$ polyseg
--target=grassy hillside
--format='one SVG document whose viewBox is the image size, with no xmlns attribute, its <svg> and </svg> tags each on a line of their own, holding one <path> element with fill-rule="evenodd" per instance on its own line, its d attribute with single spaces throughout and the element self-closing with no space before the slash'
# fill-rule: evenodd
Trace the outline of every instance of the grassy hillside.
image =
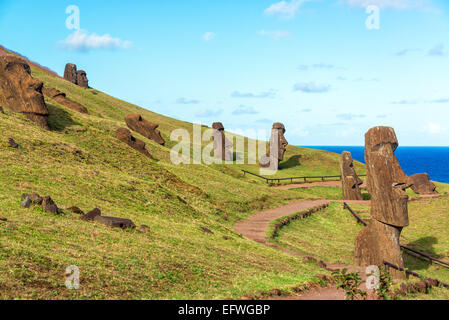
<svg viewBox="0 0 449 320">
<path fill-rule="evenodd" d="M 247 294 L 279 288 L 287 288 L 318 279 L 313 276 L 324 272 L 315 265 L 241 238 L 231 230 L 235 222 L 247 217 L 257 210 L 276 206 L 309 195 L 294 191 L 274 190 L 262 182 L 242 175 L 240 169 L 257 170 L 256 165 L 187 165 L 175 166 L 169 160 L 169 150 L 175 143 L 169 140 L 170 132 L 180 127 L 192 132 L 192 124 L 165 117 L 114 98 L 95 89 L 84 90 L 32 64 L 32 76 L 43 81 L 46 86 L 56 88 L 66 93 L 69 98 L 82 104 L 90 111 L 88 116 L 65 108 L 52 100 L 46 99 L 51 114 L 49 121 L 53 131 L 47 132 L 41 130 L 21 115 L 6 111 L 5 115 L 0 114 L 0 130 L 2 137 L 0 144 L 0 196 L 1 216 L 9 221 L 0 223 L 0 298 L 81 299 L 175 299 L 179 298 L 198 299 L 236 298 Z M 151 230 L 148 234 L 132 231 L 113 230 L 99 224 L 80 221 L 79 216 L 69 213 L 59 216 L 43 212 L 40 208 L 24 209 L 20 207 L 20 194 L 32 192 L 51 196 L 62 209 L 76 205 L 87 212 L 96 207 L 102 210 L 103 215 L 130 218 L 138 225 L 147 224 Z M 135 136 L 145 141 L 149 150 L 157 160 L 149 160 L 113 137 L 116 129 L 125 126 L 124 117 L 131 112 L 141 113 L 146 119 L 159 124 L 163 136 L 168 143 L 164 148 L 134 133 Z M 327 152 L 290 147 L 279 175 L 293 175 L 338 174 L 339 156 Z M 77 265 L 81 271 L 81 291 L 66 290 L 64 271 L 70 265 Z M 8 148 L 7 138 L 12 138 L 21 146 L 17 149 Z M 300 155 L 300 162 L 293 165 L 288 159 Z M 201 226 L 210 229 L 213 235 L 202 231 Z"/>
</svg>

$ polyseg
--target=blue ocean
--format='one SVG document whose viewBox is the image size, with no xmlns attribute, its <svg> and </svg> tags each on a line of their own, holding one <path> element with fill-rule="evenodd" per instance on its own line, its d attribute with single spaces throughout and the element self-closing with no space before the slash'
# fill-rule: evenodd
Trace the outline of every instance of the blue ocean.
<svg viewBox="0 0 449 320">
<path fill-rule="evenodd" d="M 396 150 L 395 154 L 399 161 L 404 172 L 409 176 L 418 173 L 428 173 L 431 179 L 431 180 L 440 182 L 449 183 L 449 147 L 400 147 Z M 364 153 L 364 147 L 353 147 L 331 146 L 314 146 L 309 148 L 318 149 L 333 152 L 340 154 L 344 151 L 348 151 L 352 153 L 352 158 L 365 164 Z"/>
</svg>

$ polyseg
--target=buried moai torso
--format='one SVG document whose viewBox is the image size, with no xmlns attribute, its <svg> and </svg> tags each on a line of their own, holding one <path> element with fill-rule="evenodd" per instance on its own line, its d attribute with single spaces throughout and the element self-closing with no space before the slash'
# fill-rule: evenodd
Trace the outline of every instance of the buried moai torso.
<svg viewBox="0 0 449 320">
<path fill-rule="evenodd" d="M 371 220 L 367 227 L 360 232 L 355 241 L 355 263 L 362 266 L 376 265 L 380 266 L 385 261 L 404 267 L 399 239 L 403 228 L 409 225 L 408 210 L 408 197 L 405 191 L 410 185 L 408 176 L 403 172 L 394 152 L 399 145 L 393 128 L 387 127 L 374 127 L 366 135 L 365 156 L 368 176 L 367 183 L 368 190 L 371 196 Z M 401 272 L 393 272 L 394 277 L 402 277 Z"/>
<path fill-rule="evenodd" d="M 165 141 L 162 137 L 160 131 L 156 129 L 160 126 L 150 122 L 144 119 L 138 114 L 131 114 L 126 117 L 125 121 L 129 128 L 147 138 L 154 141 L 159 144 L 165 146 Z"/>
<path fill-rule="evenodd" d="M 360 179 L 355 171 L 352 156 L 350 152 L 344 151 L 342 155 L 340 166 L 342 179 L 342 184 L 343 200 L 363 200 L 360 187 L 364 182 Z"/>
<path fill-rule="evenodd" d="M 64 79 L 74 84 L 77 84 L 77 66 L 74 64 L 68 63 L 67 65 L 66 63 L 64 74 Z"/>
<path fill-rule="evenodd" d="M 288 143 L 284 136 L 286 131 L 285 126 L 281 123 L 274 123 L 271 134 L 269 146 L 269 150 L 267 154 L 260 157 L 259 163 L 262 168 L 266 168 L 272 170 L 277 170 L 279 166 L 280 161 L 283 161 L 286 150 Z"/>
<path fill-rule="evenodd" d="M 437 194 L 436 189 L 436 187 L 434 183 L 430 181 L 429 175 L 426 173 L 419 173 L 421 174 L 416 174 L 411 176 L 410 179 L 412 180 L 413 184 L 412 189 L 415 193 L 423 195 L 426 195 Z"/>
<path fill-rule="evenodd" d="M 226 137 L 224 133 L 224 127 L 222 123 L 217 122 L 212 125 L 213 130 L 214 152 L 215 157 L 222 160 L 227 161 L 233 161 L 233 156 L 232 152 L 233 144 Z"/>
<path fill-rule="evenodd" d="M 48 130 L 49 128 L 47 120 L 49 115 L 49 112 L 45 103 L 44 97 L 42 93 L 43 83 L 31 76 L 31 70 L 28 64 L 23 60 L 12 55 L 0 56 L 0 104 L 14 112 L 22 113 L 29 119 L 37 123 L 42 128 Z"/>
</svg>

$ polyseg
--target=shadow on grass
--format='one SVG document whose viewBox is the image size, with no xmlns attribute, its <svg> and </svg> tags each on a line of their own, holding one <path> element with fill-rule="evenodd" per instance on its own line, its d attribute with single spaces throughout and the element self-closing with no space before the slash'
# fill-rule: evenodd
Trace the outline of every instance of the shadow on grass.
<svg viewBox="0 0 449 320">
<path fill-rule="evenodd" d="M 300 155 L 296 155 L 294 156 L 293 156 L 286 161 L 279 164 L 279 169 L 286 169 L 294 167 L 301 165 L 300 160 L 303 157 Z"/>
<path fill-rule="evenodd" d="M 438 243 L 438 239 L 432 236 L 427 236 L 429 237 L 424 237 L 417 240 L 413 242 L 408 243 L 407 247 L 411 248 L 426 254 L 434 258 L 438 259 L 442 259 L 443 257 L 435 252 L 433 246 Z M 431 265 L 429 261 L 424 258 L 422 259 L 410 254 L 404 250 L 404 255 L 405 262 L 407 267 L 412 267 L 413 270 L 424 270 L 428 269 Z"/>
<path fill-rule="evenodd" d="M 57 131 L 62 131 L 68 127 L 76 125 L 80 125 L 79 123 L 73 120 L 70 114 L 65 110 L 61 108 L 55 106 L 51 104 L 47 103 L 47 107 L 49 111 L 50 114 L 48 120 L 49 125 L 52 130 Z"/>
</svg>

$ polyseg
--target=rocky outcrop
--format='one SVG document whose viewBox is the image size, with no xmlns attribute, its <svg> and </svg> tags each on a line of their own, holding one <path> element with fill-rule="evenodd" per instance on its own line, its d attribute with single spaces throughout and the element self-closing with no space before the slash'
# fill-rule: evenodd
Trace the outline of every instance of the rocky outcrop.
<svg viewBox="0 0 449 320">
<path fill-rule="evenodd" d="M 431 182 L 428 174 L 426 173 L 419 173 L 421 174 L 416 174 L 411 176 L 410 179 L 411 179 L 413 184 L 411 188 L 414 192 L 418 194 L 425 195 L 437 194 L 435 184 Z"/>
<path fill-rule="evenodd" d="M 382 265 L 384 260 L 404 267 L 399 240 L 403 228 L 409 225 L 408 208 L 408 197 L 405 190 L 411 186 L 409 177 L 403 172 L 394 152 L 398 146 L 398 141 L 393 128 L 387 127 L 375 127 L 368 131 L 365 137 L 365 157 L 367 169 L 367 187 L 371 197 L 371 214 L 372 219 L 368 226 L 360 232 L 355 241 L 355 263 L 361 266 Z M 393 277 L 403 278 L 403 273 L 393 271 Z"/>
<path fill-rule="evenodd" d="M 126 117 L 125 121 L 128 127 L 132 130 L 151 140 L 152 140 L 161 145 L 165 146 L 165 141 L 162 137 L 160 131 L 156 129 L 160 126 L 150 122 L 144 119 L 141 115 L 137 114 L 131 114 Z"/>
<path fill-rule="evenodd" d="M 64 75 L 64 79 L 65 79 L 70 82 L 83 88 L 89 88 L 87 74 L 84 70 L 79 70 L 78 72 L 76 64 L 68 63 L 65 68 Z"/>
<path fill-rule="evenodd" d="M 272 129 L 269 146 L 269 150 L 267 154 L 262 156 L 259 160 L 260 167 L 269 169 L 270 170 L 278 170 L 280 161 L 283 161 L 286 150 L 288 143 L 284 136 L 286 131 L 285 126 L 281 123 L 274 123 Z"/>
<path fill-rule="evenodd" d="M 355 170 L 352 156 L 350 152 L 344 151 L 342 155 L 340 163 L 340 167 L 342 179 L 342 184 L 343 200 L 363 200 L 363 199 L 360 187 L 363 183 L 363 182 L 358 176 Z"/>
<path fill-rule="evenodd" d="M 233 144 L 226 137 L 224 133 L 224 127 L 221 122 L 217 122 L 212 125 L 213 132 L 214 150 L 214 156 L 219 159 L 226 161 L 233 161 L 233 156 L 232 152 Z"/>
<path fill-rule="evenodd" d="M 43 129 L 49 130 L 48 119 L 49 113 L 42 92 L 43 83 L 35 79 L 31 76 L 31 70 L 29 65 L 24 60 L 11 55 L 0 56 L 0 105 L 14 112 L 24 114 L 27 118 L 36 123 Z"/>
<path fill-rule="evenodd" d="M 44 87 L 42 91 L 44 95 L 52 99 L 58 103 L 68 108 L 81 113 L 88 114 L 88 110 L 82 105 L 77 102 L 71 100 L 67 98 L 65 93 L 58 90 L 54 88 L 46 88 Z"/>
<path fill-rule="evenodd" d="M 146 148 L 146 144 L 141 140 L 135 138 L 128 129 L 124 128 L 119 128 L 116 132 L 116 138 L 127 144 L 134 149 L 138 151 L 146 156 L 150 158 L 152 158 L 152 156 L 148 151 Z"/>
</svg>

